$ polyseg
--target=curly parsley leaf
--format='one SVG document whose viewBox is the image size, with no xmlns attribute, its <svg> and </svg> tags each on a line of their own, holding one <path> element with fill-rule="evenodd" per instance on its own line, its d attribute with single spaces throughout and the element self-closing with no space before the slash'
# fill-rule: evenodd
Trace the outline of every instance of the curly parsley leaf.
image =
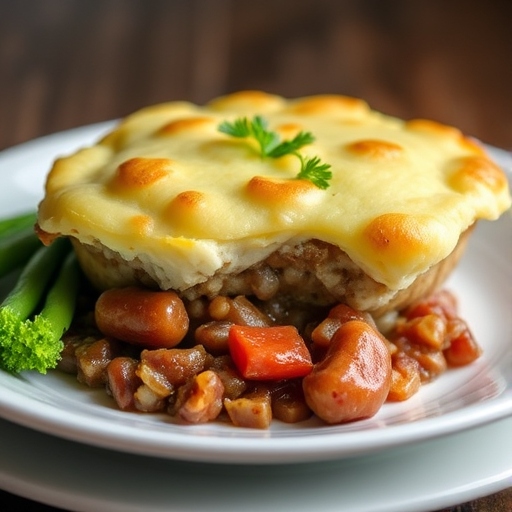
<svg viewBox="0 0 512 512">
<path fill-rule="evenodd" d="M 308 158 L 303 157 L 298 151 L 303 147 L 314 142 L 315 138 L 310 132 L 299 132 L 293 139 L 289 140 L 281 141 L 279 136 L 276 132 L 268 130 L 268 123 L 262 116 L 254 116 L 251 121 L 245 117 L 239 118 L 232 122 L 224 121 L 219 125 L 218 130 L 227 135 L 237 138 L 250 138 L 256 141 L 259 147 L 259 151 L 262 158 L 277 158 L 288 155 L 293 155 L 299 158 L 301 162 L 301 168 L 296 178 L 299 179 L 307 179 L 321 189 L 325 189 L 329 187 L 329 181 L 332 177 L 330 170 L 331 166 L 321 162 L 320 158 L 316 157 Z"/>
<path fill-rule="evenodd" d="M 225 121 L 220 124 L 218 128 L 219 131 L 233 137 L 239 138 L 243 138 L 251 136 L 251 127 L 247 118 L 240 118 L 232 122 Z"/>
<path fill-rule="evenodd" d="M 240 138 L 252 138 L 258 143 L 262 157 L 270 156 L 271 151 L 279 144 L 279 137 L 277 133 L 267 130 L 267 121 L 260 116 L 255 116 L 251 122 L 246 118 L 241 118 L 237 119 L 232 123 L 226 121 L 221 124 L 218 129 L 222 132 L 233 137 Z"/>
<path fill-rule="evenodd" d="M 323 190 L 327 189 L 330 185 L 329 182 L 332 178 L 332 172 L 330 171 L 331 165 L 324 163 L 322 163 L 319 157 L 306 158 L 299 156 L 301 163 L 301 169 L 297 176 L 298 179 L 306 179 L 310 181 L 318 187 Z"/>
<path fill-rule="evenodd" d="M 306 145 L 311 144 L 315 140 L 312 134 L 308 132 L 301 132 L 292 139 L 288 141 L 284 141 L 280 143 L 269 152 L 268 157 L 276 158 L 290 154 L 295 154 L 301 148 Z"/>
</svg>

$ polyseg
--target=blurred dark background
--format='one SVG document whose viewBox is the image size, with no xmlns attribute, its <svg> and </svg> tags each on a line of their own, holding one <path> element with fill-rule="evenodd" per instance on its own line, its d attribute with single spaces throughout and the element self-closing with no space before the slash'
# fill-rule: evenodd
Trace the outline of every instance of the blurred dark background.
<svg viewBox="0 0 512 512">
<path fill-rule="evenodd" d="M 427 117 L 460 127 L 466 133 L 503 148 L 512 149 L 512 3 L 508 0 L 57 0 L 0 0 L 0 149 L 55 131 L 123 116 L 143 106 L 169 100 L 184 99 L 202 103 L 218 95 L 240 89 L 260 89 L 289 96 L 330 92 L 364 97 L 377 110 L 405 118 Z"/>
</svg>

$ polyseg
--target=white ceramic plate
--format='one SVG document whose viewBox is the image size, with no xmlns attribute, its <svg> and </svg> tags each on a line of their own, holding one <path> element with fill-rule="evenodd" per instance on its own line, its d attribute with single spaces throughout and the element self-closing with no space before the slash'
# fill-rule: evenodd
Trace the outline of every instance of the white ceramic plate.
<svg viewBox="0 0 512 512">
<path fill-rule="evenodd" d="M 457 432 L 502 418 L 512 413 L 512 270 L 512 217 L 509 212 L 495 223 L 480 223 L 473 237 L 464 260 L 447 285 L 460 297 L 462 313 L 469 322 L 484 351 L 483 357 L 471 366 L 448 372 L 435 382 L 426 386 L 406 403 L 384 405 L 373 419 L 342 426 L 323 426 L 313 420 L 292 426 L 275 422 L 269 431 L 242 429 L 218 423 L 190 426 L 173 425 L 168 416 L 135 414 L 117 411 L 103 391 L 89 390 L 77 384 L 74 379 L 55 372 L 43 376 L 33 372 L 15 376 L 0 371 L 0 416 L 22 425 L 61 437 L 93 445 L 146 455 L 205 462 L 275 463 L 317 461 L 355 456 Z M 0 193 L 0 216 L 35 208 L 41 195 L 44 178 L 54 158 L 96 140 L 111 124 L 102 124 L 58 134 L 10 149 L 0 155 L 0 174 L 4 183 Z M 512 163 L 509 153 L 493 150 L 502 165 L 510 171 Z"/>
<path fill-rule="evenodd" d="M 111 451 L 59 439 L 0 420 L 0 487 L 25 497 L 77 512 L 289 512 L 429 512 L 456 505 L 499 491 L 512 484 L 512 419 L 508 418 L 486 426 L 445 437 L 353 459 L 289 465 L 239 466 L 183 462 Z"/>
</svg>

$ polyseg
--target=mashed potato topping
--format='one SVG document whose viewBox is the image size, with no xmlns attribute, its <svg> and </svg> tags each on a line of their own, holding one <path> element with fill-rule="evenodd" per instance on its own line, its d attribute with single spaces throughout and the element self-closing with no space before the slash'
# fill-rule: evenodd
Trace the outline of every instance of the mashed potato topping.
<svg viewBox="0 0 512 512">
<path fill-rule="evenodd" d="M 368 276 L 392 290 L 401 290 L 454 251 L 461 234 L 479 219 L 495 219 L 511 205 L 506 176 L 478 144 L 463 136 L 457 129 L 424 120 L 403 121 L 371 110 L 362 100 L 340 96 L 315 96 L 290 100 L 250 90 L 218 98 L 204 107 L 177 101 L 146 108 L 124 119 L 114 130 L 95 145 L 56 161 L 47 179 L 46 193 L 39 210 L 39 228 L 49 236 L 69 236 L 84 245 L 100 246 L 128 262 L 141 260 L 154 279 L 165 274 L 164 287 L 184 291 L 219 272 L 238 273 L 262 260 L 285 244 L 291 245 L 313 239 L 334 245 L 348 255 Z M 333 175 L 329 188 L 322 190 L 309 181 L 296 179 L 299 161 L 295 158 L 262 159 L 247 141 L 231 138 L 217 130 L 222 121 L 262 115 L 283 140 L 291 138 L 301 130 L 313 133 L 316 141 L 300 150 L 306 156 L 317 156 L 330 165 Z"/>
</svg>

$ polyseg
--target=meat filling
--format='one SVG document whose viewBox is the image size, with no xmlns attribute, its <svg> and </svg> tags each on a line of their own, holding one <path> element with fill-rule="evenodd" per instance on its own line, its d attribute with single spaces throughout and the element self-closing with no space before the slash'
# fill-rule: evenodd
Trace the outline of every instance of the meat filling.
<svg viewBox="0 0 512 512">
<path fill-rule="evenodd" d="M 203 282 L 182 290 L 176 290 L 183 299 L 190 301 L 200 297 L 233 296 L 239 295 L 252 296 L 264 301 L 276 298 L 291 298 L 296 302 L 318 306 L 327 306 L 343 303 L 361 311 L 370 311 L 376 318 L 388 311 L 399 309 L 432 292 L 439 287 L 456 264 L 464 250 L 468 236 L 471 230 L 467 230 L 461 237 L 457 246 L 450 256 L 416 279 L 411 287 L 398 291 L 392 290 L 371 278 L 338 247 L 323 241 L 311 239 L 295 245 L 284 244 L 263 260 L 238 273 L 228 272 L 221 269 Z M 137 258 L 129 262 L 125 261 L 116 253 L 101 246 L 84 245 L 75 241 L 75 250 L 83 268 L 90 280 L 100 288 L 140 285 L 165 289 L 165 270 L 153 268 L 150 262 Z"/>
</svg>

